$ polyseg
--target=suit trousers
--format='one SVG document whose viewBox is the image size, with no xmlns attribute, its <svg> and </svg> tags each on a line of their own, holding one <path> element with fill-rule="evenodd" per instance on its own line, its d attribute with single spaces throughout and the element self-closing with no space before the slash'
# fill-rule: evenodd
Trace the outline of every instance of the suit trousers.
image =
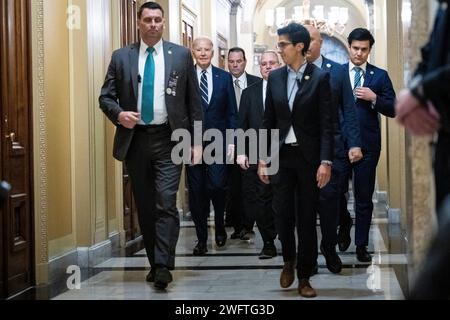
<svg viewBox="0 0 450 320">
<path fill-rule="evenodd" d="M 233 226 L 236 232 L 240 232 L 244 228 L 248 230 L 253 229 L 254 219 L 248 214 L 244 205 L 243 175 L 242 171 L 238 165 L 234 164 L 232 165 L 227 165 L 227 182 L 228 188 L 227 188 L 226 211 L 226 221 Z"/>
<path fill-rule="evenodd" d="M 259 178 L 257 174 L 257 168 L 251 168 L 243 172 L 243 184 L 242 188 L 244 197 L 245 212 L 250 214 L 248 218 L 255 220 L 261 235 L 264 242 L 274 241 L 277 235 L 274 220 L 274 215 L 272 207 L 272 199 L 273 197 L 272 186 L 264 184 Z"/>
<path fill-rule="evenodd" d="M 167 125 L 144 129 L 136 129 L 126 159 L 126 164 L 131 180 L 132 187 L 138 211 L 139 223 L 143 236 L 145 248 L 151 267 L 166 267 L 173 271 L 175 264 L 175 250 L 179 235 L 180 225 L 179 214 L 176 205 L 176 198 L 179 185 L 182 166 L 173 164 L 171 157 L 171 152 L 174 144 L 171 140 L 171 128 Z"/>
<path fill-rule="evenodd" d="M 369 151 L 363 149 L 363 159 L 357 163 L 351 164 L 347 161 L 347 165 L 343 168 L 343 181 L 348 181 L 353 171 L 353 189 L 355 200 L 355 215 L 356 219 L 355 226 L 355 242 L 356 246 L 368 246 L 369 238 L 369 233 L 372 220 L 373 210 L 373 200 L 372 200 L 375 188 L 376 178 L 376 170 L 380 156 L 380 151 Z M 343 212 L 344 204 L 341 204 L 341 215 L 340 220 L 343 221 L 348 220 L 347 214 Z M 341 202 L 343 199 L 341 195 Z"/>
<path fill-rule="evenodd" d="M 333 164 L 332 173 L 330 181 L 320 192 L 318 211 L 320 219 L 320 224 L 322 236 L 322 240 L 321 242 L 325 248 L 331 248 L 336 246 L 337 242 L 337 229 L 339 218 L 339 212 L 341 196 L 347 191 L 343 185 L 343 175 L 348 158 L 333 158 Z"/>
<path fill-rule="evenodd" d="M 214 211 L 216 235 L 219 233 L 225 233 L 224 218 L 226 191 L 226 165 L 222 164 L 216 164 L 208 165 L 203 163 L 198 165 L 187 167 L 188 186 L 189 196 L 189 205 L 193 221 L 195 225 L 198 241 L 206 244 L 208 236 L 208 217 L 210 213 L 210 201 L 212 201 Z"/>
<path fill-rule="evenodd" d="M 284 145 L 280 151 L 280 168 L 278 174 L 272 179 L 273 183 L 273 202 L 274 218 L 277 232 L 282 245 L 282 252 L 284 261 L 297 261 L 297 269 L 298 279 L 304 279 L 309 278 L 315 264 L 317 253 L 317 241 L 316 222 L 317 208 L 319 197 L 319 189 L 317 186 L 316 175 L 319 164 L 314 165 L 306 161 L 299 147 L 295 147 Z M 298 242 L 296 246 L 295 231 L 297 227 L 297 236 Z"/>
<path fill-rule="evenodd" d="M 434 163 L 435 178 L 436 192 L 436 209 L 439 210 L 446 196 L 450 195 L 450 133 L 440 132 L 438 140 L 436 147 Z M 440 221 L 440 217 L 438 216 L 438 217 Z"/>
</svg>

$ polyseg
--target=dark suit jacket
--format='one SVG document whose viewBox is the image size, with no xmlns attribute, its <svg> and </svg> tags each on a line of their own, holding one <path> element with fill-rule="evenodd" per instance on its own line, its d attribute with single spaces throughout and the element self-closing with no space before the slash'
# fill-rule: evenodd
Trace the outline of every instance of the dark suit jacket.
<svg viewBox="0 0 450 320">
<path fill-rule="evenodd" d="M 264 118 L 262 128 L 265 129 L 280 129 L 280 148 L 284 143 L 289 131 L 290 127 L 293 126 L 302 153 L 306 160 L 312 164 L 319 166 L 321 160 L 332 160 L 334 155 L 333 148 L 334 132 L 333 132 L 331 96 L 330 77 L 329 73 L 324 71 L 312 64 L 308 64 L 303 75 L 301 90 L 298 91 L 294 101 L 293 111 L 290 110 L 287 93 L 287 84 L 288 72 L 287 67 L 280 68 L 271 72 L 268 81 Z"/>
<path fill-rule="evenodd" d="M 212 66 L 213 84 L 213 91 L 210 103 L 204 112 L 204 129 L 207 130 L 212 128 L 217 129 L 223 132 L 227 129 L 235 129 L 237 126 L 237 109 L 235 93 L 231 74 L 223 70 Z"/>
<path fill-rule="evenodd" d="M 238 128 L 243 130 L 244 132 L 250 129 L 259 130 L 261 127 L 264 116 L 263 93 L 263 80 L 259 78 L 259 81 L 249 86 L 243 91 L 240 104 L 238 117 L 239 121 Z M 246 146 L 246 155 L 249 155 L 249 145 L 247 141 Z M 254 162 L 253 165 L 257 165 Z"/>
<path fill-rule="evenodd" d="M 322 70 L 328 71 L 330 74 L 330 81 L 332 92 L 333 105 L 337 107 L 337 111 L 334 115 L 334 120 L 335 142 L 334 140 L 335 155 L 341 158 L 346 157 L 349 149 L 355 147 L 361 147 L 361 138 L 359 125 L 351 83 L 343 66 L 333 61 L 323 57 Z"/>
<path fill-rule="evenodd" d="M 262 80 L 262 78 L 246 73 L 247 81 L 247 88 L 258 82 Z"/>
<path fill-rule="evenodd" d="M 362 100 L 360 99 L 356 100 L 356 107 L 360 126 L 363 152 L 364 154 L 364 150 L 377 152 L 381 150 L 380 114 L 393 118 L 395 117 L 395 104 L 396 96 L 391 81 L 387 72 L 368 63 L 365 75 L 364 87 L 370 88 L 377 96 L 377 102 L 373 108 L 371 102 Z M 349 72 L 349 65 L 348 63 L 344 65 L 347 76 Z"/>
<path fill-rule="evenodd" d="M 100 107 L 113 124 L 117 125 L 117 130 L 115 136 L 113 153 L 115 158 L 121 161 L 125 159 L 135 131 L 127 129 L 118 124 L 118 117 L 121 112 L 126 111 L 137 112 L 139 65 L 139 53 L 140 43 L 136 43 L 118 50 L 113 53 L 104 84 L 99 99 Z M 165 97 L 169 123 L 172 130 L 181 129 L 186 129 L 193 133 L 194 121 L 202 121 L 201 101 L 199 94 L 199 86 L 190 51 L 183 47 L 163 40 L 163 46 L 165 62 L 165 84 L 168 89 L 169 78 L 178 76 L 176 91 L 176 96 L 170 95 L 166 93 Z"/>
<path fill-rule="evenodd" d="M 416 76 L 418 75 L 422 76 L 421 84 L 423 88 L 424 99 L 432 101 L 434 105 L 440 114 L 442 127 L 441 129 L 450 134 L 450 41 L 450 0 L 440 0 L 439 2 L 448 4 L 445 6 L 441 6 L 438 11 L 436 17 L 433 31 L 428 42 L 422 49 L 422 60 L 416 72 Z"/>
</svg>

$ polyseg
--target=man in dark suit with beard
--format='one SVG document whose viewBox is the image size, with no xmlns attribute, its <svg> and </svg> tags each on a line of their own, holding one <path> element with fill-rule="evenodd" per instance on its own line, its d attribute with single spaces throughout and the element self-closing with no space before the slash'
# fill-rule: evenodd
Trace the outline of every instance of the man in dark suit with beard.
<svg viewBox="0 0 450 320">
<path fill-rule="evenodd" d="M 113 124 L 117 126 L 114 144 L 114 157 L 120 161 L 125 161 L 130 175 L 133 191 L 138 209 L 139 223 L 143 235 L 145 247 L 151 268 L 146 280 L 153 283 L 157 289 L 165 289 L 172 280 L 171 270 L 175 268 L 175 250 L 179 235 L 180 224 L 176 201 L 182 166 L 174 164 L 171 159 L 171 152 L 176 143 L 171 141 L 172 130 L 187 129 L 193 134 L 194 121 L 202 121 L 202 114 L 198 83 L 190 51 L 175 44 L 161 40 L 165 22 L 163 9 L 156 2 L 147 2 L 138 11 L 138 25 L 141 36 L 140 42 L 114 52 L 99 99 L 100 107 Z M 195 164 L 201 160 L 201 146 L 192 147 L 192 160 Z"/>
<path fill-rule="evenodd" d="M 292 23 L 278 31 L 278 50 L 287 66 L 276 70 L 270 74 L 267 89 L 266 105 L 262 129 L 279 130 L 279 149 L 271 154 L 271 159 L 279 155 L 279 172 L 269 179 L 267 164 L 268 159 L 261 159 L 259 163 L 259 176 L 264 183 L 272 183 L 273 191 L 273 206 L 276 227 L 282 246 L 284 265 L 280 278 L 281 288 L 289 288 L 295 280 L 295 266 L 299 280 L 298 291 L 301 296 L 309 298 L 316 296 L 316 292 L 312 287 L 309 280 L 315 264 L 317 242 L 316 223 L 317 205 L 320 189 L 326 186 L 330 179 L 333 154 L 333 130 L 330 79 L 329 73 L 313 65 L 307 63 L 305 57 L 310 44 L 310 35 L 304 27 L 296 23 Z M 295 238 L 295 228 L 297 226 L 298 245 Z"/>
</svg>

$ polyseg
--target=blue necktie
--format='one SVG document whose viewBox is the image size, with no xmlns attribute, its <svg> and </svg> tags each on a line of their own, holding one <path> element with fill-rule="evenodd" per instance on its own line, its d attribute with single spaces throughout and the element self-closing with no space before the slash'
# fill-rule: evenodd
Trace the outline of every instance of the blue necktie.
<svg viewBox="0 0 450 320">
<path fill-rule="evenodd" d="M 360 87 L 361 87 L 362 75 L 362 69 L 359 67 L 355 67 L 354 70 L 355 70 L 354 83 L 354 87 L 353 91 L 355 99 L 356 101 L 356 89 Z"/>
<path fill-rule="evenodd" d="M 201 90 L 202 105 L 204 108 L 206 110 L 209 104 L 208 82 L 206 74 L 206 70 L 203 70 L 201 75 L 200 92 Z"/>
<path fill-rule="evenodd" d="M 152 122 L 154 118 L 154 93 L 155 71 L 155 65 L 153 56 L 154 48 L 147 48 L 148 55 L 145 66 L 144 73 L 143 85 L 142 90 L 142 105 L 141 116 L 142 120 L 146 125 Z"/>
</svg>

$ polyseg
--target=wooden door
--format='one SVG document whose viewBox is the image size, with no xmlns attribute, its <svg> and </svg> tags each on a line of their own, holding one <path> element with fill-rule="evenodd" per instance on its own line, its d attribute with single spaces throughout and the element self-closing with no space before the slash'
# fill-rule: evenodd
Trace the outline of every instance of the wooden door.
<svg viewBox="0 0 450 320">
<path fill-rule="evenodd" d="M 127 254 L 131 254 L 143 248 L 143 244 L 142 241 L 136 243 L 136 240 L 141 234 L 139 227 L 137 209 L 134 200 L 132 191 L 130 178 L 126 167 L 124 163 L 123 168 L 123 181 L 124 225 L 124 229 L 126 233 L 127 250 Z M 137 4 L 136 0 L 121 0 L 121 43 L 122 47 L 137 42 L 139 38 L 137 27 Z"/>
<path fill-rule="evenodd" d="M 9 296 L 33 285 L 34 265 L 33 253 L 34 249 L 33 233 L 32 164 L 32 128 L 31 113 L 32 109 L 31 80 L 30 12 L 30 0 L 0 0 L 0 127 L 0 141 L 1 149 L 0 162 L 0 179 L 8 181 L 12 185 L 12 189 L 1 211 L 2 260 L 1 277 L 3 281 L 3 296 Z"/>
</svg>

